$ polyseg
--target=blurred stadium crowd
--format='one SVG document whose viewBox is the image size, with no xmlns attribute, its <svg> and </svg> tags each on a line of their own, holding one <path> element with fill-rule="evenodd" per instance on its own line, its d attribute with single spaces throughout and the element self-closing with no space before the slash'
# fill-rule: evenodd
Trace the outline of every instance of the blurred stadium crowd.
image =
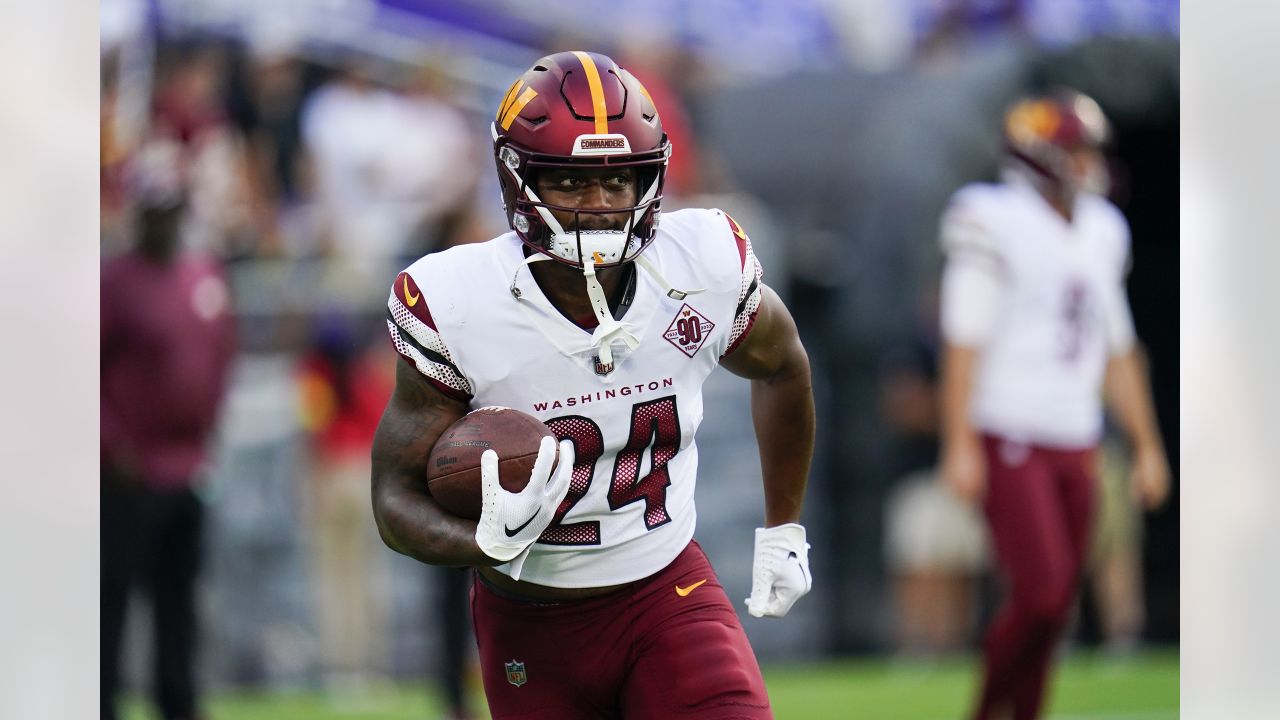
<svg viewBox="0 0 1280 720">
<path fill-rule="evenodd" d="M 1129 289 L 1138 332 L 1148 352 L 1161 429 L 1177 471 L 1178 3 L 1174 0 L 915 0 L 754 0 L 521 3 L 510 0 L 299 0 L 286 4 L 235 0 L 102 0 L 101 222 L 104 260 L 134 244 L 139 209 L 162 191 L 183 193 L 182 246 L 219 257 L 228 279 L 238 348 L 200 496 L 207 509 L 200 672 L 217 686 L 310 687 L 319 683 L 425 677 L 444 638 L 433 599 L 447 589 L 443 577 L 380 546 L 368 507 L 368 446 L 389 390 L 395 354 L 382 336 L 385 295 L 396 270 L 421 254 L 505 232 L 486 131 L 501 94 L 522 69 L 544 52 L 583 47 L 611 54 L 649 87 L 674 145 L 667 204 L 726 208 L 749 230 L 770 284 L 788 299 L 813 362 L 821 432 L 806 510 L 817 583 L 786 623 L 744 622 L 762 661 L 869 652 L 928 657 L 971 649 L 993 598 L 981 527 L 936 484 L 937 220 L 950 193 L 964 183 L 996 176 L 1000 117 L 1006 103 L 1026 89 L 1066 83 L 1095 97 L 1114 124 L 1113 195 L 1132 226 L 1134 263 Z M 1178 641 L 1178 510 L 1176 484 L 1172 504 L 1144 518 L 1119 491 L 1106 491 L 1086 603 L 1082 603 L 1075 640 L 1116 649 Z M 732 596 L 750 586 L 750 538 L 761 493 L 744 383 L 710 382 L 702 447 L 700 538 Z M 138 679 L 146 662 L 145 623 L 131 624 L 127 674 Z M 1103 454 L 1104 478 L 1123 478 L 1124 450 L 1112 442 Z"/>
</svg>

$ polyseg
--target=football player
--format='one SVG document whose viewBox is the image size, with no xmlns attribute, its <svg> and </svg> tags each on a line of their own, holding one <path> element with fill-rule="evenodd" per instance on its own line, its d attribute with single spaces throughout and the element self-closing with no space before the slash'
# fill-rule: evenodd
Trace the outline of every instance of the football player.
<svg viewBox="0 0 1280 720">
<path fill-rule="evenodd" d="M 688 209 L 660 216 L 664 178 L 671 149 L 652 99 L 632 74 L 601 53 L 563 52 L 542 58 L 509 87 L 491 126 L 495 162 L 511 232 L 483 244 L 463 246 L 422 258 L 395 277 L 388 303 L 387 328 L 400 355 L 396 388 L 378 430 L 373 451 L 373 504 L 379 528 L 389 547 L 429 564 L 476 566 L 472 603 L 484 685 L 493 718 L 629 717 L 772 718 L 759 667 L 730 602 L 693 535 L 702 384 L 718 364 L 752 381 L 752 405 L 761 458 L 765 496 L 764 527 L 756 530 L 752 591 L 746 603 L 751 615 L 782 617 L 811 586 L 805 529 L 799 522 L 814 440 L 814 412 L 808 359 L 787 308 L 766 285 L 746 232 L 721 210 Z M 445 513 L 426 489 L 426 458 L 441 432 L 472 408 L 509 406 L 541 418 L 561 441 L 546 440 L 525 490 L 511 494 L 500 487 L 492 450 L 482 460 L 484 503 L 478 523 Z"/>
<path fill-rule="evenodd" d="M 996 560 L 1007 586 L 1005 601 L 985 640 L 985 681 L 973 718 L 1037 718 L 1053 649 L 1065 625 L 1075 596 L 1090 529 L 1095 492 L 1094 451 L 1101 435 L 1103 382 L 1107 403 L 1134 446 L 1133 491 L 1152 509 L 1161 504 L 1168 493 L 1169 472 L 1123 286 L 1129 265 L 1129 230 L 1120 211 L 1100 195 L 1108 180 L 1100 149 L 1109 131 L 1101 110 L 1089 97 L 1063 90 L 1017 101 L 1006 114 L 1005 129 L 1007 167 L 1003 183 L 967 185 L 955 194 L 941 222 L 941 239 L 946 256 L 942 295 L 942 328 L 945 341 L 943 379 L 943 479 L 960 497 L 981 504 L 991 531 Z"/>
</svg>

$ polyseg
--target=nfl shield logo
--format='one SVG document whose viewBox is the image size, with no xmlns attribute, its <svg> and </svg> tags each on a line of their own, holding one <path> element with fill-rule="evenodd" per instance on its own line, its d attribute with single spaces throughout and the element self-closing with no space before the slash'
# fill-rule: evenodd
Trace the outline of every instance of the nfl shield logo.
<svg viewBox="0 0 1280 720">
<path fill-rule="evenodd" d="M 506 674 L 508 682 L 514 686 L 519 687 L 523 685 L 527 682 L 527 676 L 524 664 L 515 660 L 505 663 Z"/>
<path fill-rule="evenodd" d="M 615 363 L 604 364 L 601 360 L 598 354 L 592 357 L 595 373 L 602 376 L 610 374 L 615 368 Z"/>
</svg>

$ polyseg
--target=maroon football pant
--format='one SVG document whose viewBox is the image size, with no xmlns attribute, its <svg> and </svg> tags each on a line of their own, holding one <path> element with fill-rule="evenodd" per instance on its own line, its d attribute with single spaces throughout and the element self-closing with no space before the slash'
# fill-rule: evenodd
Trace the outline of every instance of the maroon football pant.
<svg viewBox="0 0 1280 720">
<path fill-rule="evenodd" d="M 558 720 L 696 718 L 710 720 L 773 718 L 760 670 L 743 629 L 706 556 L 694 541 L 667 568 L 650 577 L 602 597 L 552 604 L 529 603 L 504 597 L 478 579 L 472 591 L 473 615 L 486 696 L 494 720 Z M 675 588 L 693 589 L 682 597 Z"/>
<path fill-rule="evenodd" d="M 1053 651 L 1069 618 L 1078 585 L 1093 516 L 1095 485 L 1092 450 L 1054 450 L 986 436 L 984 442 L 989 475 L 984 509 L 991 530 L 995 555 L 1007 591 L 1003 605 L 986 636 L 984 682 L 975 720 L 1032 720 L 1038 718 Z"/>
</svg>

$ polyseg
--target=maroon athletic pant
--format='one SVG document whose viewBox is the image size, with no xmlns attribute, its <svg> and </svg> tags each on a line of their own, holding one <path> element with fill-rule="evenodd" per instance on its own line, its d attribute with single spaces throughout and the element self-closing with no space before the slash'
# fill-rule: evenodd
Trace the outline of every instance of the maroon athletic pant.
<svg viewBox="0 0 1280 720">
<path fill-rule="evenodd" d="M 974 720 L 1034 720 L 1039 714 L 1053 651 L 1067 621 L 1075 598 L 1093 515 L 1095 487 L 1092 450 L 1057 450 L 986 436 L 984 440 L 988 470 L 988 486 L 984 505 L 1006 594 L 1002 607 L 989 629 L 985 643 L 985 677 Z"/>
<path fill-rule="evenodd" d="M 472 590 L 472 603 L 485 693 L 494 720 L 560 720 L 696 718 L 710 720 L 756 720 L 773 717 L 760 670 L 737 617 L 700 546 L 692 542 L 668 567 L 650 577 L 602 597 L 552 604 L 530 603 L 504 597 L 478 579 Z"/>
</svg>

